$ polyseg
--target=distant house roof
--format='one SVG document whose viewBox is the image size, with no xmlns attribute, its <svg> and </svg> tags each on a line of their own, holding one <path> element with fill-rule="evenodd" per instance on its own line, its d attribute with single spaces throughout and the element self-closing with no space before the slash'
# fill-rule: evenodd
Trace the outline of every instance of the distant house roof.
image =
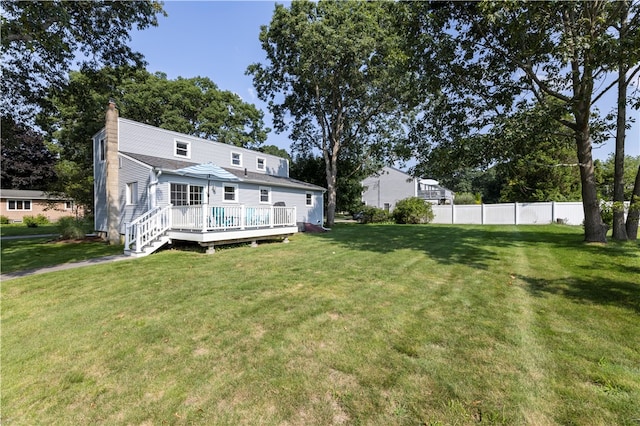
<svg viewBox="0 0 640 426">
<path fill-rule="evenodd" d="M 18 199 L 41 200 L 71 200 L 71 198 L 57 195 L 52 195 L 46 192 L 35 190 L 28 190 L 6 189 L 1 189 L 0 192 L 2 198 L 9 199 Z"/>
<path fill-rule="evenodd" d="M 150 166 L 168 173 L 177 174 L 186 174 L 180 170 L 190 170 L 192 177 L 195 170 L 204 170 L 207 166 L 211 167 L 211 171 L 218 170 L 218 173 L 211 173 L 211 177 L 219 180 L 228 181 L 240 181 L 244 182 L 278 186 L 319 191 L 323 191 L 326 189 L 319 186 L 294 179 L 266 174 L 229 168 L 220 167 L 212 163 L 205 163 L 201 164 L 197 163 L 178 160 L 172 160 L 140 154 L 121 152 L 125 155 Z M 199 174 L 205 178 L 208 173 L 204 174 Z"/>
</svg>

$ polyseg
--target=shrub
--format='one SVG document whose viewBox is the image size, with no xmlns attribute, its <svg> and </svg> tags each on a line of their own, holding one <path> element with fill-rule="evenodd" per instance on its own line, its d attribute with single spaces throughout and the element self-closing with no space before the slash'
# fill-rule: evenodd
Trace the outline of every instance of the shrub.
<svg viewBox="0 0 640 426">
<path fill-rule="evenodd" d="M 59 219 L 57 223 L 57 227 L 62 239 L 79 239 L 84 237 L 86 233 L 85 231 L 86 225 L 84 221 L 80 219 L 76 219 L 70 216 L 68 217 L 64 217 Z"/>
<path fill-rule="evenodd" d="M 402 200 L 397 203 L 393 212 L 393 216 L 397 224 L 422 224 L 432 222 L 434 215 L 431 205 L 421 198 L 415 197 L 410 197 Z"/>
<path fill-rule="evenodd" d="M 361 212 L 360 219 L 359 218 L 360 223 L 382 223 L 390 221 L 390 215 L 386 210 L 371 206 L 364 206 Z"/>
<path fill-rule="evenodd" d="M 454 204 L 459 205 L 479 204 L 477 198 L 477 196 L 472 193 L 468 192 L 462 192 L 456 194 L 454 200 Z"/>
<path fill-rule="evenodd" d="M 0 216 L 0 224 L 9 224 L 10 222 L 9 218 L 7 216 L 1 215 Z"/>
<path fill-rule="evenodd" d="M 39 224 L 36 217 L 32 216 L 23 216 L 23 222 L 26 226 L 30 228 L 34 228 L 38 227 Z"/>
</svg>

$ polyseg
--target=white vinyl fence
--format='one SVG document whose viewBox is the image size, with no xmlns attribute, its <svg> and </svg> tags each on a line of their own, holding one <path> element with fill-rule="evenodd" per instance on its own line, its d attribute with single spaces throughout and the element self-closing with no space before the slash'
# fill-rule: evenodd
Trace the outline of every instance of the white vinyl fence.
<svg viewBox="0 0 640 426">
<path fill-rule="evenodd" d="M 512 203 L 468 205 L 433 205 L 434 218 L 433 223 L 450 224 L 537 224 L 562 223 L 573 225 L 581 225 L 584 220 L 584 215 L 582 202 L 539 202 L 535 203 Z"/>
</svg>

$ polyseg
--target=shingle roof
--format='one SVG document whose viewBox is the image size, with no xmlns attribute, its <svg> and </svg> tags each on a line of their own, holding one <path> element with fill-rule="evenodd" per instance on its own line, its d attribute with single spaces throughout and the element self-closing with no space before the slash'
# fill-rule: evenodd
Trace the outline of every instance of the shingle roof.
<svg viewBox="0 0 640 426">
<path fill-rule="evenodd" d="M 319 191 L 324 191 L 325 188 L 312 184 L 290 178 L 248 171 L 245 174 L 244 170 L 221 167 L 226 171 L 232 174 L 244 182 L 295 188 Z M 152 167 L 160 169 L 167 172 L 173 172 L 188 167 L 197 165 L 199 163 L 190 162 L 179 160 L 166 159 L 147 155 L 133 153 L 121 152 L 125 155 L 148 165 Z"/>
<path fill-rule="evenodd" d="M 2 198 L 21 199 L 32 199 L 55 200 L 71 200 L 71 198 L 57 195 L 51 195 L 45 192 L 37 190 L 27 190 L 5 189 L 1 189 L 0 192 Z"/>
<path fill-rule="evenodd" d="M 242 170 L 227 168 L 223 168 L 238 177 L 243 181 L 257 183 L 299 188 L 303 188 L 311 190 L 320 190 L 324 192 L 325 188 L 316 185 L 290 178 L 247 171 L 246 173 Z"/>
<path fill-rule="evenodd" d="M 122 152 L 122 154 L 144 163 L 155 168 L 163 170 L 176 170 L 187 167 L 197 165 L 198 163 L 179 160 L 168 159 L 162 158 L 146 155 L 134 153 Z"/>
</svg>

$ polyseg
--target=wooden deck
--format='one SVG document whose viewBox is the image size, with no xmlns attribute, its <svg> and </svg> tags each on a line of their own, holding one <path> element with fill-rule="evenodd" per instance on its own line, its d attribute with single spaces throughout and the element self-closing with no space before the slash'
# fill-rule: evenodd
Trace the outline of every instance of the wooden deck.
<svg viewBox="0 0 640 426">
<path fill-rule="evenodd" d="M 193 241 L 209 248 L 209 252 L 213 252 L 214 244 L 243 242 L 277 238 L 285 239 L 298 231 L 295 207 L 218 205 L 200 205 L 196 206 L 167 206 L 151 210 L 130 223 L 126 224 L 125 241 L 125 253 L 132 255 L 147 255 L 171 240 Z"/>
</svg>

